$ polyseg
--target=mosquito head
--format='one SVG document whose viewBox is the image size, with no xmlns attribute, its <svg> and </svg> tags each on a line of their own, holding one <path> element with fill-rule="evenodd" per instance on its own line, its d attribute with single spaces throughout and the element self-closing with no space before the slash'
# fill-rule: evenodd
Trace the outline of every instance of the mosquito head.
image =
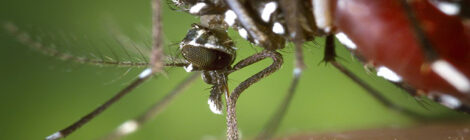
<svg viewBox="0 0 470 140">
<path fill-rule="evenodd" d="M 191 29 L 188 32 L 186 36 L 180 44 L 180 49 L 184 58 L 190 63 L 189 68 L 186 68 L 187 71 L 191 71 L 195 69 L 207 71 L 208 70 L 218 70 L 230 67 L 234 60 L 236 55 L 234 45 L 232 41 L 224 30 L 210 29 L 197 24 L 193 24 Z"/>
</svg>

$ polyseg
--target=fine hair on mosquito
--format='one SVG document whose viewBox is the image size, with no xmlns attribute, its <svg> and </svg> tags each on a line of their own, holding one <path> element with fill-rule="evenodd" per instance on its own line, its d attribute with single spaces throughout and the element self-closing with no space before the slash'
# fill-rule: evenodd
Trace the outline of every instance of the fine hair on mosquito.
<svg viewBox="0 0 470 140">
<path fill-rule="evenodd" d="M 138 31 L 129 33 L 128 29 L 121 30 L 119 25 L 121 18 L 114 18 L 121 15 L 130 19 L 134 17 L 122 13 L 111 17 L 105 16 L 105 31 L 110 38 L 101 40 L 89 35 L 77 36 L 59 31 L 58 35 L 42 35 L 41 32 L 31 34 L 14 20 L 2 23 L 7 35 L 21 44 L 48 56 L 64 60 L 62 63 L 78 63 L 82 65 L 99 66 L 106 70 L 116 68 L 123 70 L 110 83 L 124 79 L 126 84 L 119 83 L 118 89 L 106 90 L 107 94 L 79 111 L 84 115 L 71 117 L 50 126 L 55 128 L 55 133 L 48 127 L 47 131 L 51 133 L 45 139 L 52 140 L 78 136 L 83 132 L 90 131 L 92 127 L 99 127 L 93 136 L 86 136 L 101 139 L 119 139 L 143 133 L 163 139 L 225 139 L 235 140 L 243 138 L 270 139 L 275 137 L 314 130 L 325 133 L 336 126 L 321 128 L 321 122 L 329 120 L 347 122 L 359 118 L 373 117 L 402 119 L 403 122 L 424 122 L 438 118 L 425 112 L 449 112 L 456 116 L 462 115 L 448 110 L 440 111 L 434 108 L 439 106 L 427 99 L 417 96 L 418 101 L 405 92 L 418 93 L 414 88 L 403 86 L 399 76 L 390 78 L 391 73 L 387 67 L 370 68 L 370 74 L 366 74 L 358 60 L 368 64 L 362 56 L 350 53 L 347 48 L 334 46 L 340 46 L 335 39 L 337 29 L 327 22 L 322 23 L 308 15 L 312 13 L 312 6 L 309 2 L 284 0 L 272 1 L 206 0 L 199 1 L 185 0 L 151 0 L 152 5 L 146 0 L 147 15 L 133 23 L 148 22 L 148 24 L 136 26 Z M 62 115 L 75 110 L 54 108 L 47 120 L 62 119 Z M 142 106 L 137 109 L 131 109 L 122 97 L 131 98 L 135 95 L 134 102 Z M 358 107 L 366 110 L 347 109 L 350 105 L 370 99 L 375 105 L 368 103 Z M 151 99 L 137 94 L 144 89 L 149 94 L 157 94 L 158 98 Z M 445 98 L 439 94 L 434 100 L 444 105 L 453 97 Z M 341 130 L 348 130 L 347 127 L 366 126 L 361 121 L 342 126 Z M 77 84 L 67 90 L 80 89 L 81 92 L 94 92 L 93 89 L 82 90 L 83 85 Z M 402 97 L 391 97 L 383 87 L 391 89 Z M 391 81 L 400 81 L 395 83 L 389 83 L 381 78 L 370 76 L 374 73 Z M 103 120 L 114 126 L 101 126 L 96 124 Z M 81 50 L 83 55 L 66 52 L 69 50 Z M 429 43 L 425 36 L 417 39 L 424 44 Z M 367 115 L 368 110 L 375 109 L 383 111 Z M 64 46 L 76 46 L 72 44 L 79 44 L 80 48 L 60 48 Z M 119 117 L 119 119 L 99 119 L 103 116 Z M 406 99 L 405 104 L 397 103 L 396 98 Z M 393 124 L 397 122 L 386 120 L 378 123 Z M 415 30 L 420 37 L 421 29 L 418 25 Z M 123 108 L 129 112 L 114 113 Z M 84 32 L 99 31 L 95 27 Z M 156 131 L 150 131 L 149 127 L 158 127 Z M 452 109 L 466 111 L 459 106 Z M 369 124 L 373 124 L 373 119 L 366 120 Z M 337 94 L 328 90 L 342 91 Z M 344 40 L 340 40 L 342 44 L 348 45 Z M 134 92 L 138 92 L 129 96 L 124 96 Z M 181 116 L 169 116 L 173 113 Z M 314 0 L 319 5 L 325 4 Z M 329 85 L 334 88 L 323 88 Z M 356 95 L 356 91 L 364 95 Z M 410 19 L 416 18 L 410 14 Z M 416 21 L 411 20 L 413 26 Z M 326 66 L 318 64 L 324 62 Z M 111 113 L 107 113 L 108 107 Z M 307 123 L 311 119 L 315 121 Z"/>
</svg>

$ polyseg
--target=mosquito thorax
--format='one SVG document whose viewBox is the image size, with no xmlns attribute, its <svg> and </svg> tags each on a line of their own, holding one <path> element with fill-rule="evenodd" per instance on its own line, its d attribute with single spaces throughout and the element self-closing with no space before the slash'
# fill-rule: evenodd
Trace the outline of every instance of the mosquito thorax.
<svg viewBox="0 0 470 140">
<path fill-rule="evenodd" d="M 289 31 L 287 25 L 287 20 L 292 20 L 284 15 L 283 11 L 288 9 L 281 9 L 281 4 L 278 0 L 246 1 L 242 3 L 252 12 L 247 13 L 248 17 L 252 19 L 253 25 L 242 25 L 238 17 L 233 10 L 230 9 L 223 0 L 201 0 L 197 1 L 191 0 L 173 0 L 173 3 L 182 10 L 187 12 L 193 15 L 201 17 L 201 24 L 205 24 L 202 22 L 212 22 L 204 18 L 204 16 L 219 16 L 216 18 L 223 18 L 222 22 L 218 22 L 221 20 L 214 20 L 214 18 L 208 18 L 213 21 L 218 21 L 209 25 L 216 26 L 222 26 L 231 27 L 239 33 L 241 37 L 256 45 L 268 50 L 276 50 L 283 49 L 287 41 L 292 39 L 299 34 L 305 38 L 301 39 L 307 41 L 313 40 L 313 36 L 318 35 L 322 35 L 326 34 L 316 27 L 313 15 L 312 14 L 312 5 L 309 1 L 301 2 L 302 4 L 301 10 L 295 22 L 299 23 L 295 26 L 300 26 L 300 31 Z M 256 31 L 250 30 L 254 28 L 258 29 Z"/>
<path fill-rule="evenodd" d="M 227 68 L 232 64 L 235 58 L 236 54 L 234 45 L 232 41 L 224 30 L 212 29 L 207 28 L 197 24 L 193 24 L 191 29 L 188 32 L 186 36 L 180 44 L 180 49 L 184 58 L 191 64 L 185 68 L 189 73 L 189 71 L 198 70 L 206 71 L 215 70 L 219 70 Z"/>
</svg>

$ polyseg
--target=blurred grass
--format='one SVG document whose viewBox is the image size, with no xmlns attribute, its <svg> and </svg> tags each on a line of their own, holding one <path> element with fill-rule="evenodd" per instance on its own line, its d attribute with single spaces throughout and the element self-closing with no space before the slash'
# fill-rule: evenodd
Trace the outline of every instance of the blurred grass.
<svg viewBox="0 0 470 140">
<path fill-rule="evenodd" d="M 0 118 L 0 139 L 19 140 L 40 139 L 70 124 L 99 105 L 129 83 L 142 69 L 138 68 L 131 69 L 129 73 L 121 77 L 128 69 L 120 67 L 104 67 L 78 64 L 43 55 L 19 42 L 4 31 L 0 31 L 0 60 L 1 64 L 0 75 L 0 110 L 2 114 Z M 141 45 L 149 44 L 151 21 L 151 9 L 148 0 L 127 1 L 123 0 L 71 0 L 67 1 L 55 0 L 18 0 L 0 2 L 0 22 L 12 22 L 35 38 L 46 44 L 54 44 L 56 49 L 78 55 L 90 57 L 101 53 L 110 55 L 106 45 L 118 45 L 109 32 L 119 31 Z M 386 109 L 354 83 L 331 66 L 318 65 L 322 57 L 323 47 L 310 44 L 304 47 L 308 67 L 301 80 L 297 92 L 278 134 L 283 135 L 306 132 L 316 133 L 370 128 L 395 127 L 402 127 L 418 123 L 402 114 Z M 198 79 L 191 87 L 174 101 L 161 115 L 134 134 L 130 135 L 127 139 L 223 139 L 225 134 L 225 117 L 212 114 L 206 104 L 210 86 Z M 180 68 L 174 68 L 165 74 L 144 84 L 92 121 L 66 139 L 95 139 L 112 130 L 124 121 L 141 113 L 153 103 L 159 99 L 188 74 Z M 293 62 L 292 46 L 280 51 L 285 56 L 285 64 L 280 71 L 262 80 L 245 91 L 238 102 L 239 127 L 245 139 L 256 135 L 281 101 L 291 79 Z M 450 117 L 464 118 L 468 116 L 444 108 L 438 105 L 430 105 L 428 110 L 424 109 L 415 102 L 413 98 L 382 79 L 365 73 L 361 65 L 343 48 L 339 46 L 338 51 L 347 66 L 395 102 L 432 117 Z M 182 12 L 174 11 L 165 8 L 163 18 L 167 55 L 176 55 L 176 46 L 170 44 L 178 43 L 184 36 L 192 23 L 199 19 Z M 270 60 L 257 64 L 231 75 L 229 84 L 232 88 L 249 76 L 269 65 Z M 253 48 L 234 31 L 230 31 L 238 46 L 237 61 L 261 50 L 257 47 Z"/>
</svg>

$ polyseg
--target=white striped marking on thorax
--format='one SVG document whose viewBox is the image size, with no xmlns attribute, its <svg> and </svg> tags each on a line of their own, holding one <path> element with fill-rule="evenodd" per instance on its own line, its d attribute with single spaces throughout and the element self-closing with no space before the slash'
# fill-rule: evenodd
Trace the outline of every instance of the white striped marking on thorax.
<svg viewBox="0 0 470 140">
<path fill-rule="evenodd" d="M 203 34 L 207 31 L 204 30 L 198 30 L 197 33 L 196 37 L 188 43 L 189 45 L 196 46 L 203 46 L 203 45 L 196 42 L 196 40 L 200 38 L 202 35 Z M 180 49 L 183 49 L 181 48 L 185 45 L 180 45 Z"/>
<path fill-rule="evenodd" d="M 431 64 L 431 66 L 432 70 L 454 87 L 461 92 L 466 93 L 470 93 L 470 81 L 467 77 L 451 64 L 444 60 L 438 60 Z"/>
<path fill-rule="evenodd" d="M 172 0 L 173 3 L 177 6 L 179 6 L 183 4 L 180 0 Z"/>
<path fill-rule="evenodd" d="M 281 35 L 285 33 L 284 27 L 278 22 L 275 22 L 273 25 L 272 30 L 274 33 L 279 34 Z"/>
<path fill-rule="evenodd" d="M 238 31 L 239 34 L 242 38 L 247 39 L 248 39 L 248 35 L 247 31 L 243 28 L 240 28 Z"/>
<path fill-rule="evenodd" d="M 202 2 L 198 2 L 200 3 L 197 3 L 193 6 L 191 7 L 189 12 L 192 14 L 196 14 L 200 12 L 201 9 L 207 6 L 207 4 Z"/>
<path fill-rule="evenodd" d="M 235 23 L 235 19 L 236 21 L 237 15 L 231 10 L 227 10 L 224 15 L 225 15 L 224 20 L 229 26 L 233 26 Z"/>
<path fill-rule="evenodd" d="M 277 3 L 275 2 L 270 2 L 266 4 L 265 5 L 262 11 L 261 16 L 261 17 L 264 22 L 268 22 L 272 14 L 277 8 Z"/>
</svg>

